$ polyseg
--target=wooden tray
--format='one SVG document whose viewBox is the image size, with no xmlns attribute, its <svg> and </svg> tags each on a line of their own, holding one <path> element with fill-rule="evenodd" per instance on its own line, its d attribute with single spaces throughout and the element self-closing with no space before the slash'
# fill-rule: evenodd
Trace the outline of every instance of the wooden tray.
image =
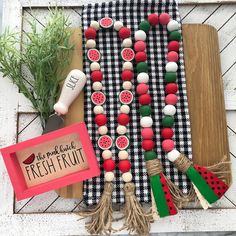
<svg viewBox="0 0 236 236">
<path fill-rule="evenodd" d="M 183 26 L 183 35 L 184 51 L 187 88 L 192 135 L 193 161 L 198 164 L 206 165 L 211 165 L 220 162 L 225 155 L 229 160 L 229 151 L 227 133 L 226 117 L 225 110 L 222 79 L 221 74 L 220 62 L 217 31 L 212 26 L 197 24 L 187 24 Z M 76 44 L 71 65 L 68 70 L 75 68 L 82 69 L 82 35 L 80 29 L 76 29 L 72 37 L 72 41 Z M 72 105 L 69 113 L 66 117 L 66 124 L 68 125 L 83 120 L 83 94 L 81 94 Z M 82 183 L 79 183 L 56 190 L 61 197 L 70 198 L 83 198 L 83 192 Z M 231 172 L 227 176 L 227 183 L 231 185 Z"/>
</svg>

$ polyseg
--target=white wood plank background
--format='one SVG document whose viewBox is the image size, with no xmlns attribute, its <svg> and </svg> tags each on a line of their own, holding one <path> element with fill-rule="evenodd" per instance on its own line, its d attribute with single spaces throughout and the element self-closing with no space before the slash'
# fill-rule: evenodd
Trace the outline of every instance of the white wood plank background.
<svg viewBox="0 0 236 236">
<path fill-rule="evenodd" d="M 183 23 L 194 23 L 211 24 L 217 29 L 219 36 L 220 50 L 227 112 L 228 132 L 232 164 L 233 180 L 233 185 L 223 198 L 214 206 L 214 210 L 202 211 L 204 210 L 190 209 L 181 211 L 179 215 L 171 219 L 165 219 L 158 222 L 153 226 L 152 232 L 200 231 L 229 230 L 236 230 L 236 137 L 236 125 L 235 121 L 236 115 L 236 10 L 236 4 L 228 4 L 216 3 L 212 4 L 196 5 L 197 4 L 180 5 L 179 8 Z M 16 235 L 23 235 L 22 232 L 26 233 L 23 227 L 27 227 L 27 222 L 31 224 L 32 231 L 30 235 L 49 234 L 49 228 L 36 228 L 41 224 L 51 222 L 56 218 L 58 221 L 53 223 L 54 229 L 50 232 L 54 235 L 60 235 L 66 232 L 66 235 L 85 234 L 83 224 L 76 222 L 77 216 L 69 213 L 78 211 L 81 201 L 77 199 L 64 199 L 60 197 L 53 191 L 28 199 L 21 201 L 12 203 L 13 193 L 8 177 L 6 176 L 2 161 L 0 160 L 1 179 L 5 184 L 1 187 L 0 202 L 7 203 L 0 207 L 0 232 L 6 232 L 6 236 L 9 229 L 6 224 L 12 220 L 18 222 L 17 226 L 12 226 Z M 0 96 L 1 100 L 0 109 L 0 124 L 4 124 L 0 129 L 0 146 L 4 146 L 40 135 L 41 131 L 39 119 L 32 109 L 30 104 L 22 95 L 17 93 L 17 89 L 9 83 L 8 79 L 0 79 Z M 22 26 L 22 30 L 28 31 L 29 27 L 25 19 L 37 18 L 37 28 L 43 28 L 47 20 L 48 12 L 46 7 L 49 1 L 39 1 L 35 0 L 27 1 L 22 1 L 14 0 L 15 4 L 6 5 L 18 8 L 17 3 L 26 6 L 33 5 L 32 10 L 26 7 L 17 13 L 24 15 Z M 80 17 L 81 11 L 79 7 L 78 1 L 70 0 L 68 1 L 58 1 L 58 5 L 68 5 L 65 11 L 72 21 L 72 26 L 76 26 L 80 25 Z M 16 26 L 21 30 L 20 16 L 15 16 L 10 19 L 10 24 Z M 12 210 L 14 218 L 8 218 L 4 213 L 8 213 Z M 71 228 L 61 225 L 67 222 L 70 224 Z M 221 220 L 225 221 L 225 225 L 219 222 Z M 12 9 L 7 9 L 11 13 Z M 5 11 L 5 16 L 9 13 Z M 39 215 L 35 213 L 45 213 Z M 198 223 L 198 227 L 196 229 L 196 223 Z"/>
</svg>

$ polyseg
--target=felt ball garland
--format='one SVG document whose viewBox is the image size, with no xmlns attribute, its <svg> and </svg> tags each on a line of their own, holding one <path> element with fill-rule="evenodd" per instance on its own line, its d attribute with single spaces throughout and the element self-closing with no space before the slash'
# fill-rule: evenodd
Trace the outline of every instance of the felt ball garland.
<svg viewBox="0 0 236 236">
<path fill-rule="evenodd" d="M 94 101 L 93 99 L 94 107 L 95 118 L 94 120 L 98 127 L 98 131 L 100 135 L 107 135 L 108 131 L 107 126 L 107 117 L 105 114 L 104 108 L 96 102 L 99 98 L 98 97 L 96 101 L 96 95 Z M 101 70 L 100 64 L 94 59 L 89 58 L 91 62 L 90 66 L 91 70 L 90 77 L 92 81 L 92 87 L 94 91 L 100 90 L 101 92 L 102 88 L 103 73 Z M 130 120 L 129 111 L 130 113 L 130 106 L 122 104 L 120 108 L 120 113 L 118 114 L 117 121 L 118 125 L 117 130 L 118 135 L 125 135 L 127 131 L 126 127 Z M 123 61 L 123 70 L 121 73 L 121 78 L 123 82 L 123 91 L 130 91 L 132 88 L 132 84 L 131 82 L 134 77 L 133 68 L 132 62 L 128 61 Z M 131 32 L 129 28 L 123 26 L 123 22 L 115 22 L 114 27 L 115 30 L 118 31 L 118 36 L 122 41 L 122 46 L 128 47 L 131 51 L 132 41 L 130 38 Z M 84 33 L 88 43 L 93 39 L 95 43 L 90 43 L 90 48 L 95 48 L 96 44 L 95 37 L 96 39 L 97 31 L 100 28 L 95 21 L 92 21 L 90 26 Z M 115 162 L 111 159 L 107 159 L 107 155 L 102 168 L 107 172 L 113 171 L 115 168 Z M 130 163 L 129 160 L 126 160 L 125 164 L 119 165 L 120 171 L 124 173 L 130 170 L 128 163 Z M 145 96 L 143 99 L 145 104 L 150 98 Z M 109 176 L 109 180 L 113 180 L 110 174 L 104 176 L 107 182 L 106 176 Z M 99 147 L 104 144 L 102 142 L 97 144 Z M 143 55 L 141 55 L 141 59 L 143 60 Z M 120 144 L 117 144 L 118 149 Z M 131 98 L 130 105 L 131 104 L 132 100 Z M 111 158 L 113 156 L 108 156 Z"/>
<path fill-rule="evenodd" d="M 172 199 L 167 183 L 166 179 L 162 172 L 162 167 L 157 158 L 157 153 L 154 151 L 155 147 L 155 143 L 153 140 L 154 136 L 154 132 L 152 128 L 153 122 L 151 115 L 152 111 L 151 107 L 152 99 L 149 93 L 149 88 L 148 84 L 149 80 L 146 49 L 147 45 L 146 41 L 147 35 L 151 27 L 156 27 L 159 23 L 164 26 L 170 22 L 170 17 L 168 13 L 163 13 L 159 16 L 154 13 L 149 15 L 147 20 L 140 22 L 139 29 L 135 34 L 135 41 L 134 48 L 136 53 L 135 58 L 136 62 L 137 80 L 138 84 L 136 88 L 136 91 L 139 96 L 140 112 L 141 117 L 140 124 L 142 128 L 141 133 L 142 139 L 142 148 L 144 151 L 144 156 L 152 190 L 159 216 L 162 217 L 176 214 L 177 212 Z M 177 51 L 170 51 L 166 57 L 168 62 L 167 67 L 169 75 L 167 75 L 166 81 L 175 82 L 176 78 L 178 55 Z M 173 135 L 173 130 L 170 128 L 166 128 L 162 133 L 162 137 L 168 138 L 163 141 L 162 146 L 165 150 L 171 150 L 174 145 L 173 141 L 171 139 Z M 174 114 L 176 109 L 172 104 L 163 109 L 166 114 L 170 115 Z M 164 117 L 163 122 L 166 127 L 171 127 L 173 124 L 172 117 Z M 175 92 L 178 91 L 174 85 L 172 87 L 168 86 L 167 90 Z M 174 97 L 168 97 L 167 100 L 171 100 L 173 104 L 176 102 Z M 176 47 L 176 45 L 170 45 L 170 47 Z"/>
<path fill-rule="evenodd" d="M 96 21 L 92 21 L 89 28 L 85 30 L 84 34 L 86 38 L 87 57 L 90 62 L 90 70 L 91 68 L 90 78 L 92 82 L 92 88 L 94 91 L 91 96 L 91 100 L 94 105 L 93 109 L 95 116 L 94 121 L 98 127 L 98 132 L 100 136 L 97 142 L 99 148 L 102 150 L 103 163 L 105 183 L 104 190 L 100 200 L 93 211 L 85 211 L 81 214 L 87 217 L 91 216 L 91 221 L 87 227 L 90 232 L 97 234 L 111 232 L 112 216 L 112 203 L 111 199 L 113 187 L 112 183 L 115 177 L 114 172 L 116 166 L 115 162 L 112 158 L 111 148 L 113 144 L 113 140 L 108 134 L 108 120 L 103 105 L 106 100 L 106 95 L 102 92 L 103 88 L 102 82 L 104 79 L 103 73 L 99 62 L 101 58 L 101 54 L 96 48 L 96 41 L 97 31 L 101 28 L 105 29 L 113 27 L 121 41 L 122 48 L 121 55 L 123 61 L 122 70 L 120 75 L 123 91 L 122 89 L 119 95 L 119 99 L 121 104 L 118 115 L 116 119 L 117 125 L 116 130 L 117 136 L 114 140 L 115 146 L 119 151 L 118 155 L 119 161 L 118 167 L 122 175 L 122 178 L 124 182 L 125 205 L 126 211 L 129 214 L 125 216 L 125 227 L 128 227 L 132 231 L 140 232 L 146 235 L 150 228 L 150 223 L 148 217 L 143 210 L 135 195 L 135 186 L 132 182 L 131 165 L 127 149 L 129 145 L 129 140 L 127 136 L 127 127 L 130 121 L 130 106 L 133 100 L 132 87 L 132 81 L 134 76 L 132 60 L 140 61 L 145 61 L 147 56 L 142 51 L 139 56 L 135 58 L 135 54 L 132 48 L 131 32 L 129 28 L 124 26 L 121 21 L 114 22 L 111 18 L 105 17 L 98 22 Z M 130 218 L 129 215 L 135 215 L 141 220 L 144 227 L 141 231 L 135 217 Z M 149 150 L 155 143 L 147 143 L 143 145 Z M 142 97 L 143 103 L 148 103 L 150 96 Z M 142 43 L 141 43 L 135 47 L 140 49 L 147 47 Z M 145 36 L 142 32 L 136 36 L 141 39 Z M 145 71 L 146 65 L 142 65 L 140 69 Z M 142 26 L 146 29 L 149 24 L 148 22 Z"/>
<path fill-rule="evenodd" d="M 211 204 L 218 200 L 227 190 L 228 186 L 213 173 L 204 167 L 193 164 L 183 155 L 179 151 L 175 149 L 175 144 L 173 140 L 174 132 L 172 128 L 174 125 L 174 117 L 176 113 L 176 108 L 175 106 L 178 100 L 176 94 L 178 91 L 178 87 L 176 83 L 179 55 L 179 42 L 182 36 L 179 30 L 179 25 L 177 21 L 171 19 L 168 13 L 163 13 L 159 15 L 159 20 L 157 15 L 151 14 L 148 16 L 149 24 L 155 26 L 159 23 L 165 27 L 165 25 L 168 32 L 168 38 L 169 42 L 167 46 L 168 50 L 166 57 L 165 76 L 164 74 L 165 90 L 166 95 L 165 100 L 166 104 L 162 111 L 163 112 L 163 116 L 161 124 L 162 128 L 161 132 L 162 142 L 161 147 L 167 154 L 168 159 L 173 162 L 177 169 L 182 172 L 185 173 L 192 182 L 194 189 L 199 200 L 203 207 L 206 208 Z M 152 136 L 146 131 L 142 131 L 142 138 L 143 136 L 142 146 L 145 151 L 145 160 L 148 162 L 155 160 L 156 156 L 153 150 L 154 144 L 152 147 Z M 156 186 L 158 179 L 156 178 L 155 185 L 153 175 L 149 173 L 150 177 L 152 190 L 153 190 L 157 208 L 160 216 L 165 215 L 163 210 L 159 203 L 160 202 L 159 195 L 154 192 L 154 191 L 158 192 Z M 142 89 L 137 86 L 137 91 L 139 95 L 139 101 L 141 105 L 147 105 L 151 100 L 147 100 L 142 98 L 146 94 L 139 91 Z M 143 29 L 143 34 L 148 32 L 149 28 L 145 20 L 139 24 L 139 32 Z M 141 117 L 141 125 L 143 128 L 142 119 L 149 117 L 150 119 L 150 115 L 142 106 L 140 109 Z M 138 63 L 136 68 L 138 73 L 145 70 L 143 65 L 138 65 L 141 63 Z M 177 213 L 169 208 L 169 213 Z M 140 80 L 138 75 L 137 79 L 139 83 L 143 82 Z M 142 53 L 139 49 L 136 55 Z M 211 183 L 209 179 L 215 180 Z M 220 168 L 221 163 L 217 164 Z M 150 139 L 144 139 L 150 136 Z M 142 63 L 146 63 L 143 59 Z M 160 188 L 159 193 L 160 195 Z"/>
</svg>

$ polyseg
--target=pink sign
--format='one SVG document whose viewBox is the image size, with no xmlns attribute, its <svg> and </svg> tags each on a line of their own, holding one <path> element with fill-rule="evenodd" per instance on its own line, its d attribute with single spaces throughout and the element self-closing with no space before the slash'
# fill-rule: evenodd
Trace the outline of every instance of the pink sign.
<svg viewBox="0 0 236 236">
<path fill-rule="evenodd" d="M 97 161 L 87 130 L 85 123 L 80 123 L 70 126 L 14 145 L 1 149 L 1 152 L 16 195 L 17 200 L 21 200 L 30 197 L 52 190 L 56 189 L 78 182 L 100 175 L 100 170 Z"/>
</svg>

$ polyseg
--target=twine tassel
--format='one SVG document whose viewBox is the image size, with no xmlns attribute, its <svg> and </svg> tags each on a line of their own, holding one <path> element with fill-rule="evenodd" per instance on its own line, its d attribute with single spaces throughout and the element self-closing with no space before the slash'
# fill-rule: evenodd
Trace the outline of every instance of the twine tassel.
<svg viewBox="0 0 236 236">
<path fill-rule="evenodd" d="M 223 194 L 228 190 L 228 186 L 221 180 L 225 179 L 225 174 L 227 174 L 226 166 L 231 163 L 226 161 L 226 157 L 223 158 L 221 162 L 215 165 L 208 167 L 200 166 L 192 163 L 187 157 L 182 154 L 180 154 L 174 162 L 173 162 L 177 169 L 183 173 L 185 173 L 191 181 L 197 197 L 200 203 L 205 210 L 224 195 Z"/>
<path fill-rule="evenodd" d="M 124 211 L 125 221 L 124 225 L 121 230 L 126 229 L 131 233 L 133 232 L 134 233 L 138 235 L 148 235 L 150 230 L 150 222 L 149 217 L 144 211 L 141 205 L 137 199 L 135 195 L 135 187 L 134 183 L 125 183 L 124 190 L 125 198 L 125 202 Z"/>
<path fill-rule="evenodd" d="M 105 233 L 106 234 L 110 234 L 112 230 L 112 224 L 113 218 L 112 216 L 113 212 L 111 195 L 112 197 L 113 186 L 112 182 L 106 182 L 104 188 L 104 190 L 100 199 L 98 203 L 95 208 L 86 210 L 86 211 L 79 212 L 79 215 L 85 218 L 90 217 L 92 217 L 90 221 L 86 223 L 86 227 L 89 233 L 92 234 L 101 234 Z"/>
</svg>

